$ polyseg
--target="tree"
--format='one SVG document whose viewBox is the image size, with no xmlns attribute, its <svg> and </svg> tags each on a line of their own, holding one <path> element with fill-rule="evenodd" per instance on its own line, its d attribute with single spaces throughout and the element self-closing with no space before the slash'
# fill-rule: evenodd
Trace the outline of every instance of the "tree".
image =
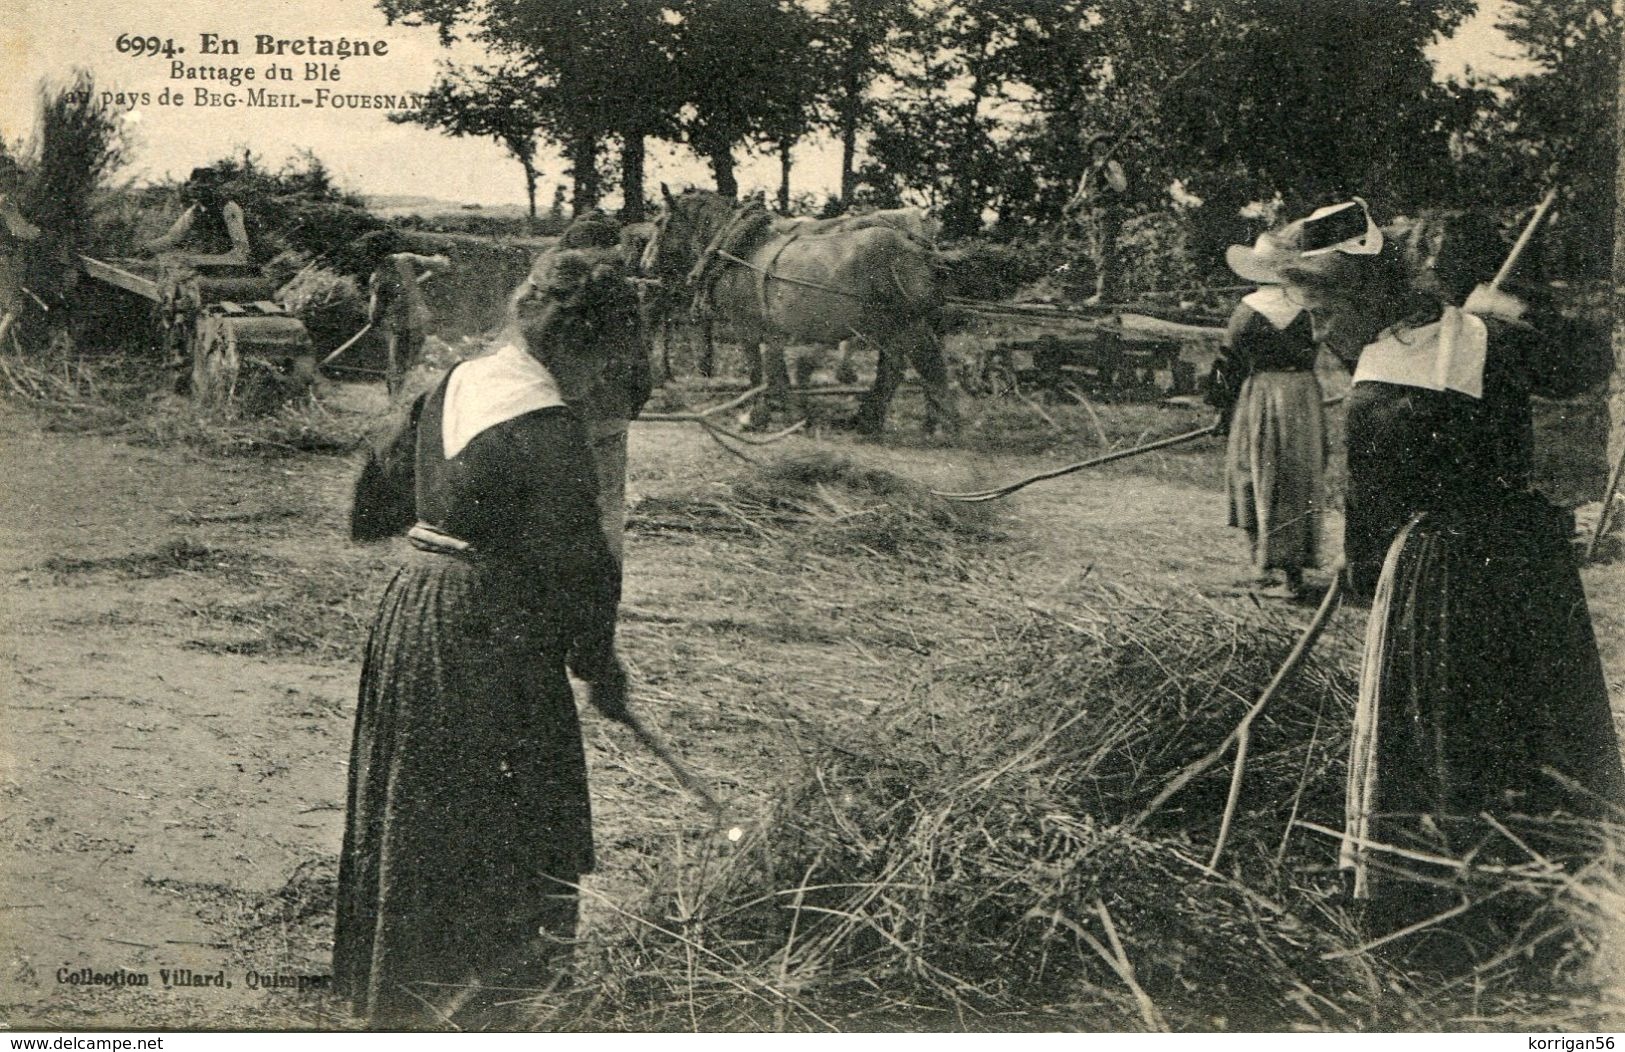
<svg viewBox="0 0 1625 1052">
<path fill-rule="evenodd" d="M 533 58 L 537 71 L 553 85 L 554 136 L 570 144 L 569 155 L 573 177 L 577 180 L 577 211 L 597 199 L 602 187 L 596 160 L 607 136 L 619 141 L 623 218 L 641 220 L 646 197 L 644 190 L 645 145 L 648 138 L 673 135 L 676 105 L 670 57 L 672 29 L 665 16 L 668 5 L 656 0 L 487 0 L 491 12 L 487 25 L 497 38 L 517 45 Z"/>
<path fill-rule="evenodd" d="M 1436 84 L 1426 46 L 1454 29 L 1476 7 L 1475 0 L 1396 4 L 1391 0 L 1347 0 L 1337 5 L 1314 0 L 1237 0 L 1193 8 L 1173 49 L 1119 50 L 1125 58 L 1113 72 L 1114 86 L 1158 101 L 1146 124 L 1145 152 L 1167 174 L 1183 167 L 1218 168 L 1239 164 L 1256 176 L 1266 196 L 1279 192 L 1294 206 L 1361 194 L 1392 211 L 1437 201 L 1449 185 L 1451 122 L 1461 116 L 1448 89 Z M 1112 0 L 1109 24 L 1123 40 L 1152 45 L 1143 4 Z M 1194 62 L 1194 70 L 1176 84 L 1170 80 Z"/>
<path fill-rule="evenodd" d="M 1023 89 L 1009 104 L 1019 119 L 1014 119 L 1004 153 L 1022 161 L 1005 167 L 1007 187 L 1000 221 L 1052 226 L 1058 222 L 1087 165 L 1086 136 L 1105 129 L 1113 119 L 1102 112 L 1102 80 L 1109 67 L 1103 49 L 1103 36 L 1092 16 L 1093 0 L 1056 0 L 1032 5 L 1011 23 L 1014 37 L 1002 55 L 1011 79 Z"/>
<path fill-rule="evenodd" d="M 931 198 L 941 207 L 944 235 L 964 236 L 980 229 L 985 210 L 995 206 L 1003 216 L 1018 211 L 1039 189 L 1027 162 L 1010 148 L 1024 101 L 1036 94 L 1024 79 L 1052 76 L 1045 71 L 1056 60 L 1053 31 L 1078 27 L 1083 17 L 1081 4 L 1070 0 L 950 0 L 925 9 L 899 23 L 897 41 L 908 58 L 894 76 L 899 88 L 879 107 L 870 150 L 878 164 L 914 192 Z"/>
<path fill-rule="evenodd" d="M 1010 35 L 992 57 L 1007 86 L 999 115 L 1006 177 L 1017 181 L 1002 189 L 1001 214 L 1052 224 L 1086 163 L 1082 142 L 1093 132 L 1118 134 L 1117 158 L 1130 173 L 1132 207 L 1161 207 L 1175 179 L 1226 202 L 1284 197 L 1293 209 L 1359 193 L 1387 212 L 1450 199 L 1455 185 L 1451 151 L 1483 98 L 1471 90 L 1436 84 L 1426 47 L 1474 10 L 1475 0 L 1433 0 L 1427 3 L 1359 0 L 1338 4 L 1317 0 L 1069 0 L 1025 5 L 1013 0 L 982 0 L 975 8 L 997 9 Z"/>
<path fill-rule="evenodd" d="M 891 71 L 891 60 L 897 48 L 896 30 L 910 14 L 909 0 L 830 0 L 818 23 L 818 37 L 833 77 L 828 90 L 828 107 L 834 130 L 842 145 L 840 198 L 843 208 L 850 208 L 857 185 L 857 148 L 859 131 L 875 113 L 870 93 L 872 85 Z"/>
<path fill-rule="evenodd" d="M 73 287 L 77 269 L 75 254 L 87 250 L 94 235 L 93 225 L 96 197 L 110 175 L 126 163 L 128 142 L 118 114 L 103 101 L 90 72 L 78 68 L 66 84 L 40 83 L 38 90 L 38 115 L 34 136 L 25 154 L 8 164 L 20 195 L 15 203 L 25 218 L 40 229 L 40 236 L 24 245 L 21 262 L 21 284 L 35 295 L 56 302 Z M 45 315 L 29 312 L 25 330 L 45 323 Z"/>
<path fill-rule="evenodd" d="M 397 123 L 412 123 L 442 130 L 455 137 L 476 137 L 496 140 L 523 167 L 530 220 L 533 225 L 537 218 L 536 196 L 539 173 L 536 163 L 538 131 L 544 124 L 545 95 L 536 77 L 514 64 L 493 69 L 477 66 L 465 69 L 445 63 L 438 80 L 426 94 L 421 109 L 391 114 L 390 119 Z"/>
<path fill-rule="evenodd" d="M 775 85 L 763 100 L 765 106 L 758 122 L 757 143 L 775 152 L 780 164 L 780 182 L 777 195 L 778 211 L 789 215 L 792 206 L 791 177 L 794 147 L 817 128 L 823 116 L 822 96 L 832 77 L 827 53 L 821 46 L 817 22 L 805 9 L 785 5 L 777 45 L 779 63 Z"/>
<path fill-rule="evenodd" d="M 734 150 L 739 146 L 771 135 L 781 142 L 791 135 L 810 102 L 798 73 L 805 65 L 812 37 L 810 20 L 784 0 L 678 0 L 671 39 L 675 85 L 680 105 L 678 127 L 682 139 L 712 167 L 718 193 L 737 197 Z"/>
<path fill-rule="evenodd" d="M 642 217 L 645 139 L 670 134 L 675 106 L 670 86 L 669 31 L 663 0 L 377 0 L 390 21 L 432 25 L 448 45 L 462 33 L 535 78 L 538 116 L 544 133 L 564 144 L 574 187 L 574 205 L 578 212 L 596 205 L 605 187 L 598 161 L 609 137 L 621 141 L 621 180 L 627 218 Z"/>
<path fill-rule="evenodd" d="M 1523 202 L 1531 202 L 1552 185 L 1560 190 L 1560 209 L 1548 239 L 1548 265 L 1570 275 L 1604 276 L 1609 272 L 1613 235 L 1613 188 L 1617 151 L 1616 136 L 1618 97 L 1615 90 L 1625 19 L 1605 0 L 1509 0 L 1498 26 L 1537 66 L 1535 72 L 1499 79 L 1495 85 L 1506 93 L 1491 142 L 1502 151 L 1499 159 Z"/>
</svg>

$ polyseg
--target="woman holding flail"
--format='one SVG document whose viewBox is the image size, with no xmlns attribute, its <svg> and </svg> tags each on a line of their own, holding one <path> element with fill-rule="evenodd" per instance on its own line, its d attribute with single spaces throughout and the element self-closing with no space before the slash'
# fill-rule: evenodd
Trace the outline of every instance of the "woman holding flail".
<svg viewBox="0 0 1625 1052">
<path fill-rule="evenodd" d="M 1524 301 L 1486 283 L 1506 251 L 1492 221 L 1478 215 L 1428 216 L 1375 254 L 1328 253 L 1289 261 L 1281 267 L 1291 294 L 1310 307 L 1320 338 L 1356 362 L 1347 420 L 1349 471 L 1345 545 L 1351 591 L 1372 601 L 1353 736 L 1341 860 L 1356 898 L 1370 901 L 1380 924 L 1393 928 L 1469 906 L 1460 863 L 1579 862 L 1598 850 L 1596 819 L 1625 815 L 1625 782 L 1603 673 L 1566 516 L 1531 487 L 1532 394 L 1566 395 L 1597 382 L 1609 369 L 1607 349 L 1553 338 L 1553 323 L 1532 316 Z M 1521 923 L 1516 912 L 1479 911 L 1489 925 Z"/>
<path fill-rule="evenodd" d="M 613 644 L 621 573 L 601 528 L 594 466 L 582 418 L 572 406 L 592 388 L 604 366 L 602 331 L 630 307 L 623 278 L 572 251 L 544 255 L 510 300 L 509 323 L 499 350 L 458 364 L 430 391 L 415 400 L 405 421 L 371 456 L 357 489 L 351 532 L 360 540 L 406 533 L 412 548 L 384 594 L 367 644 L 356 721 L 338 894 L 334 984 L 375 1027 L 500 1027 L 513 1025 L 512 1005 L 560 980 L 577 923 L 577 880 L 594 866 L 587 772 L 568 671 L 588 684 L 591 702 L 606 715 L 625 712 L 626 676 Z"/>
</svg>

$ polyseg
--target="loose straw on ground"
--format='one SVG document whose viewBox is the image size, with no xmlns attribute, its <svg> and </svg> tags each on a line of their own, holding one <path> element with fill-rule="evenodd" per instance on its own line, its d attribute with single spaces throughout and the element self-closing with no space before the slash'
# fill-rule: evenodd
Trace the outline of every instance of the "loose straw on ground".
<svg viewBox="0 0 1625 1052">
<path fill-rule="evenodd" d="M 1225 847 L 1239 797 L 1253 720 L 1261 713 L 1304 659 L 1329 620 L 1341 594 L 1343 565 L 1341 561 L 1334 567 L 1333 578 L 1314 616 L 1262 694 L 1230 734 L 1214 749 L 1184 769 L 1170 781 L 1134 819 L 1130 826 L 1137 827 L 1153 814 L 1169 799 L 1196 778 L 1219 762 L 1234 742 L 1236 746 L 1234 769 L 1215 847 L 1208 864 L 1209 868 L 1215 867 Z"/>
<path fill-rule="evenodd" d="M 1070 931 L 1092 949 L 1124 983 L 1129 989 L 1148 1031 L 1168 1034 L 1170 1029 L 1155 1004 L 1139 983 L 1103 901 L 1097 898 L 1094 903 L 1097 914 L 1101 918 L 1111 945 L 1110 950 L 1080 924 L 1068 917 L 1058 909 L 1040 917 Z"/>
</svg>

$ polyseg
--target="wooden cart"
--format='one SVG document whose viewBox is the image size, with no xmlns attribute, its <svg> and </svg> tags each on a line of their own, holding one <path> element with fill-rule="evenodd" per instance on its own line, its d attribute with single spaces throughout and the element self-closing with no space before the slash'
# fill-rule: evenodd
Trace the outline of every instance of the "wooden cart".
<svg viewBox="0 0 1625 1052">
<path fill-rule="evenodd" d="M 1196 365 L 1182 356 L 1187 343 L 1218 341 L 1223 329 L 1136 313 L 1110 313 L 1045 304 L 1015 304 L 953 299 L 950 307 L 982 317 L 997 318 L 1057 330 L 1032 337 L 998 340 L 961 366 L 959 379 L 963 387 L 972 394 L 997 395 L 1021 391 L 1061 394 L 1071 389 L 1097 394 L 1146 394 L 1158 397 L 1194 394 L 1196 387 Z"/>
</svg>

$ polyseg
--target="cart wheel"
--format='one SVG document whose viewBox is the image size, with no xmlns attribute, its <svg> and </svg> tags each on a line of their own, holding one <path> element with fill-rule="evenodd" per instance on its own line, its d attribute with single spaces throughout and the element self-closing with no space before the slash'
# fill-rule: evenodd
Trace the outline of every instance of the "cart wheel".
<svg viewBox="0 0 1625 1052">
<path fill-rule="evenodd" d="M 1122 376 L 1125 370 L 1125 362 L 1123 354 L 1114 341 L 1101 347 L 1096 353 L 1097 381 L 1100 391 L 1111 391 L 1116 389 L 1122 381 Z"/>
<path fill-rule="evenodd" d="M 985 392 L 990 397 L 1008 397 L 1018 393 L 1020 389 L 1018 373 L 1007 360 L 1000 358 L 991 360 L 983 367 L 982 380 Z"/>
</svg>

